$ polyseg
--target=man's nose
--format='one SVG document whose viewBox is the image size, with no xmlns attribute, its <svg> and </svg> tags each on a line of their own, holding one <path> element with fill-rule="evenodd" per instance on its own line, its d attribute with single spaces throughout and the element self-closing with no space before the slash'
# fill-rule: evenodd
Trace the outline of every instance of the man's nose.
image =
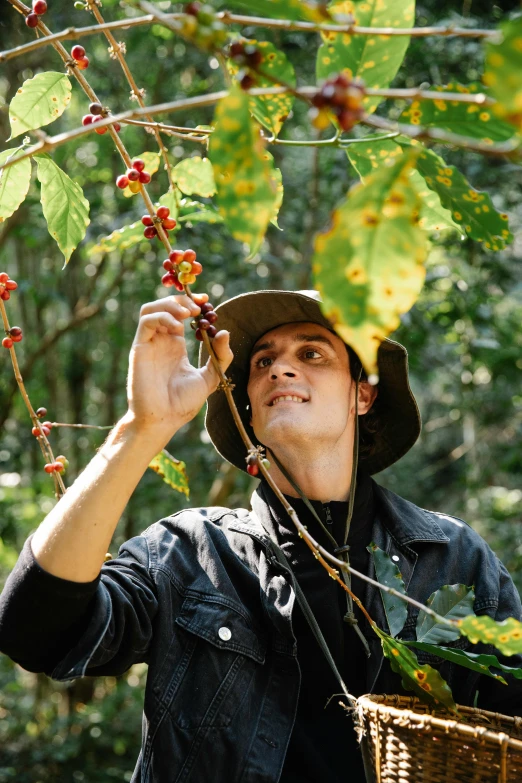
<svg viewBox="0 0 522 783">
<path fill-rule="evenodd" d="M 297 377 L 298 373 L 296 369 L 289 360 L 287 360 L 283 357 L 282 357 L 275 360 L 271 366 L 271 379 L 275 380 L 280 377 L 289 377 L 293 378 Z"/>
</svg>

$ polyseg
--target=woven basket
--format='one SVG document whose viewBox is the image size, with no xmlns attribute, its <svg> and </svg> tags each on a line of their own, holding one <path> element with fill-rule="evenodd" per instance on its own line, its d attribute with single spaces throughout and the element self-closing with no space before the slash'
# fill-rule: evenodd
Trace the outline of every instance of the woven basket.
<svg viewBox="0 0 522 783">
<path fill-rule="evenodd" d="M 382 783 L 522 783 L 522 718 L 506 716 L 470 707 L 458 706 L 459 713 L 458 720 L 448 717 L 448 711 L 433 709 L 416 699 L 402 696 L 372 696 L 362 696 L 357 700 L 356 719 L 357 729 L 363 741 L 363 751 L 369 766 L 373 767 L 374 782 Z"/>
</svg>

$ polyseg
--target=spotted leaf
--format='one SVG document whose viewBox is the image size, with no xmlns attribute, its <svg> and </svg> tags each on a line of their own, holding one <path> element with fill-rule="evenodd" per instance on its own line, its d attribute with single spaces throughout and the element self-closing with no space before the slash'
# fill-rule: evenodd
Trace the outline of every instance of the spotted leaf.
<svg viewBox="0 0 522 783">
<path fill-rule="evenodd" d="M 445 161 L 432 150 L 420 145 L 415 145 L 420 151 L 415 164 L 429 188 L 437 193 L 443 206 L 451 212 L 452 217 L 464 230 L 468 236 L 483 243 L 486 248 L 496 251 L 501 250 L 514 239 L 508 227 L 508 214 L 497 212 L 488 193 L 475 190 L 455 166 L 448 166 Z M 411 141 L 398 136 L 398 141 L 403 148 L 411 145 Z"/>
<path fill-rule="evenodd" d="M 177 491 L 189 497 L 189 486 L 185 463 L 171 456 L 166 450 L 162 450 L 151 462 L 148 467 L 158 474 L 167 484 Z"/>
<path fill-rule="evenodd" d="M 346 199 L 333 213 L 331 229 L 316 236 L 313 269 L 315 287 L 322 293 L 322 309 L 342 339 L 357 352 L 368 373 L 377 374 L 376 358 L 380 342 L 399 325 L 399 316 L 411 308 L 419 294 L 425 277 L 424 262 L 427 252 L 427 236 L 418 226 L 419 197 L 411 183 L 409 174 L 414 162 L 415 155 L 402 155 L 389 166 L 384 166 L 351 190 Z"/>
<path fill-rule="evenodd" d="M 71 82 L 65 74 L 51 71 L 47 71 L 38 74 L 32 78 L 24 82 L 17 91 L 9 106 L 9 116 L 11 128 L 11 140 L 22 133 L 45 126 L 57 119 L 65 110 L 69 104 L 71 97 Z"/>
<path fill-rule="evenodd" d="M 394 589 L 404 595 L 406 594 L 405 586 L 398 567 L 392 560 L 389 555 L 372 542 L 367 548 L 372 556 L 377 580 L 382 584 L 386 586 Z M 383 590 L 380 590 L 390 633 L 393 638 L 403 629 L 406 619 L 408 610 L 406 602 Z"/>
<path fill-rule="evenodd" d="M 512 125 L 497 118 L 490 106 L 485 106 L 448 101 L 442 98 L 438 100 L 413 101 L 409 107 L 401 114 L 400 122 L 430 128 L 434 127 L 457 134 L 478 139 L 486 143 L 492 144 L 504 141 L 512 137 L 515 132 Z M 450 83 L 444 86 L 431 87 L 430 90 L 469 94 L 484 94 L 484 86 L 478 82 L 465 85 L 457 83 Z"/>
<path fill-rule="evenodd" d="M 273 215 L 274 205 L 277 194 L 272 178 L 272 168 L 266 156 L 258 124 L 250 117 L 248 96 L 235 86 L 226 97 L 221 100 L 216 109 L 216 128 L 210 139 L 209 156 L 213 166 L 217 192 L 217 204 L 227 226 L 234 238 L 253 247 L 258 246 Z"/>
<path fill-rule="evenodd" d="M 47 154 L 39 154 L 35 156 L 37 163 L 37 175 L 41 185 L 41 200 L 44 216 L 47 222 L 49 232 L 56 241 L 65 258 L 65 267 L 73 251 L 85 236 L 87 227 L 90 223 L 89 216 L 89 202 L 85 199 L 81 187 L 59 168 Z"/>
<path fill-rule="evenodd" d="M 195 194 L 204 197 L 212 197 L 215 193 L 215 186 L 213 170 L 209 159 L 198 156 L 194 156 L 181 161 L 173 168 L 173 174 L 177 185 L 182 192 L 189 195 Z"/>
<path fill-rule="evenodd" d="M 468 637 L 472 643 L 481 642 L 495 646 L 503 654 L 508 656 L 522 653 L 522 623 L 514 618 L 508 618 L 500 623 L 486 615 L 478 617 L 473 614 L 460 620 L 459 625 L 461 633 Z"/>
<path fill-rule="evenodd" d="M 258 68 L 259 74 L 256 78 L 256 87 L 270 87 L 285 84 L 295 87 L 296 80 L 293 66 L 282 51 L 277 49 L 273 44 L 267 41 L 259 41 L 252 39 L 240 39 L 241 41 L 255 46 L 263 54 L 263 59 Z M 276 137 L 292 108 L 294 98 L 290 93 L 271 96 L 251 96 L 249 101 L 250 110 L 258 121 Z M 241 67 L 233 60 L 227 60 L 227 69 L 234 77 L 241 71 Z"/>
<path fill-rule="evenodd" d="M 461 584 L 445 585 L 431 595 L 425 605 L 447 620 L 457 620 L 473 613 L 473 607 L 475 596 L 473 588 Z M 416 633 L 417 641 L 435 644 L 446 643 L 459 638 L 460 632 L 457 627 L 453 628 L 437 622 L 434 618 L 421 609 L 417 618 Z"/>
<path fill-rule="evenodd" d="M 419 226 L 431 234 L 433 231 L 456 230 L 463 236 L 460 228 L 453 220 L 450 212 L 441 205 L 439 195 L 428 188 L 423 178 L 416 169 L 412 169 L 410 173 L 411 181 L 421 200 Z M 381 141 L 368 140 L 368 143 L 350 145 L 347 149 L 348 158 L 360 176 L 362 180 L 389 160 L 399 157 L 402 153 L 401 147 L 391 139 L 385 139 Z"/>
<path fill-rule="evenodd" d="M 401 676 L 403 686 L 408 690 L 415 692 L 418 697 L 431 704 L 445 706 L 449 711 L 457 713 L 457 709 L 449 686 L 436 669 L 427 664 L 420 665 L 413 650 L 403 643 L 384 633 L 374 626 L 374 630 L 380 638 L 385 657 L 389 659 L 392 670 Z"/>
<path fill-rule="evenodd" d="M 160 153 L 146 151 L 138 155 L 135 155 L 134 158 L 141 158 L 145 163 L 145 171 L 152 175 L 158 171 L 160 160 Z M 135 194 L 128 185 L 123 191 L 123 195 L 128 198 L 133 196 L 140 192 L 139 190 Z"/>
<path fill-rule="evenodd" d="M 318 22 L 331 20 L 324 3 L 318 2 L 313 2 L 313 0 L 229 0 L 228 5 L 232 7 L 238 6 L 245 9 L 252 15 L 256 15 L 294 20 Z"/>
<path fill-rule="evenodd" d="M 326 79 L 333 73 L 345 71 L 353 78 L 360 77 L 368 88 L 387 87 L 396 75 L 403 60 L 409 43 L 409 36 L 363 35 L 350 36 L 346 33 L 337 33 L 327 32 L 322 34 L 324 43 L 320 47 L 317 54 L 316 73 L 318 79 Z M 394 0 L 388 3 L 381 0 L 365 0 L 361 3 L 344 0 L 328 6 L 331 14 L 352 14 L 357 25 L 368 27 L 389 27 L 408 28 L 414 25 L 415 0 Z M 367 112 L 372 112 L 383 99 L 379 97 L 370 97 L 365 99 L 364 106 Z"/>
<path fill-rule="evenodd" d="M 493 107 L 494 113 L 499 117 L 515 125 L 517 129 L 522 130 L 522 18 L 520 16 L 501 25 L 502 39 L 500 43 L 490 43 L 486 48 L 486 64 L 483 79 L 484 83 L 489 89 L 490 94 L 498 101 Z"/>
<path fill-rule="evenodd" d="M 4 169 L 0 170 L 0 223 L 5 220 L 13 214 L 24 200 L 29 188 L 31 176 L 31 164 L 29 158 L 24 158 L 23 160 Z M 14 148 L 3 151 L 0 155 L 0 165 L 2 165 L 12 158 L 16 158 L 16 154 L 22 148 Z"/>
<path fill-rule="evenodd" d="M 481 654 L 473 653 L 459 649 L 421 642 L 409 641 L 403 643 L 409 646 L 434 655 L 495 679 L 507 685 L 505 678 L 499 674 L 491 671 L 492 667 L 518 679 L 522 679 L 522 668 L 515 668 L 506 666 L 499 662 L 496 656 L 491 654 Z"/>
</svg>

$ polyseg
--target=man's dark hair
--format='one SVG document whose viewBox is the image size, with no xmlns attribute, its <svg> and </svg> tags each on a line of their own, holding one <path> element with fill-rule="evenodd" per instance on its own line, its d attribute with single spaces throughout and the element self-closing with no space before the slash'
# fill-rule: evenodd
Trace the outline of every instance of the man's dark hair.
<svg viewBox="0 0 522 783">
<path fill-rule="evenodd" d="M 383 403 L 378 394 L 371 408 L 366 414 L 359 416 L 359 456 L 361 460 L 370 457 L 374 453 L 375 445 L 375 433 L 379 432 L 382 426 L 379 412 Z M 368 377 L 359 358 L 353 349 L 348 345 L 346 346 L 349 358 L 350 371 L 352 378 L 367 381 Z"/>
</svg>

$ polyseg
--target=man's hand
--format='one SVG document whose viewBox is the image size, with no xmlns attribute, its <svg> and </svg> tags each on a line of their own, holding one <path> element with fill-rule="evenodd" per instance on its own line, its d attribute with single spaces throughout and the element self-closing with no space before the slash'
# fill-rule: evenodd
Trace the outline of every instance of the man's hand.
<svg viewBox="0 0 522 783">
<path fill-rule="evenodd" d="M 184 424 L 194 418 L 210 394 L 217 388 L 219 377 L 210 359 L 205 367 L 199 369 L 192 366 L 188 360 L 184 329 L 184 321 L 201 313 L 199 306 L 208 300 L 207 294 L 194 294 L 197 305 L 186 295 L 170 296 L 143 305 L 140 312 L 140 319 L 130 355 L 127 389 L 129 409 L 135 425 L 142 429 L 160 429 L 165 431 L 165 443 Z M 218 332 L 212 343 L 214 351 L 224 372 L 234 358 L 229 346 L 229 333 L 224 330 Z"/>
</svg>

